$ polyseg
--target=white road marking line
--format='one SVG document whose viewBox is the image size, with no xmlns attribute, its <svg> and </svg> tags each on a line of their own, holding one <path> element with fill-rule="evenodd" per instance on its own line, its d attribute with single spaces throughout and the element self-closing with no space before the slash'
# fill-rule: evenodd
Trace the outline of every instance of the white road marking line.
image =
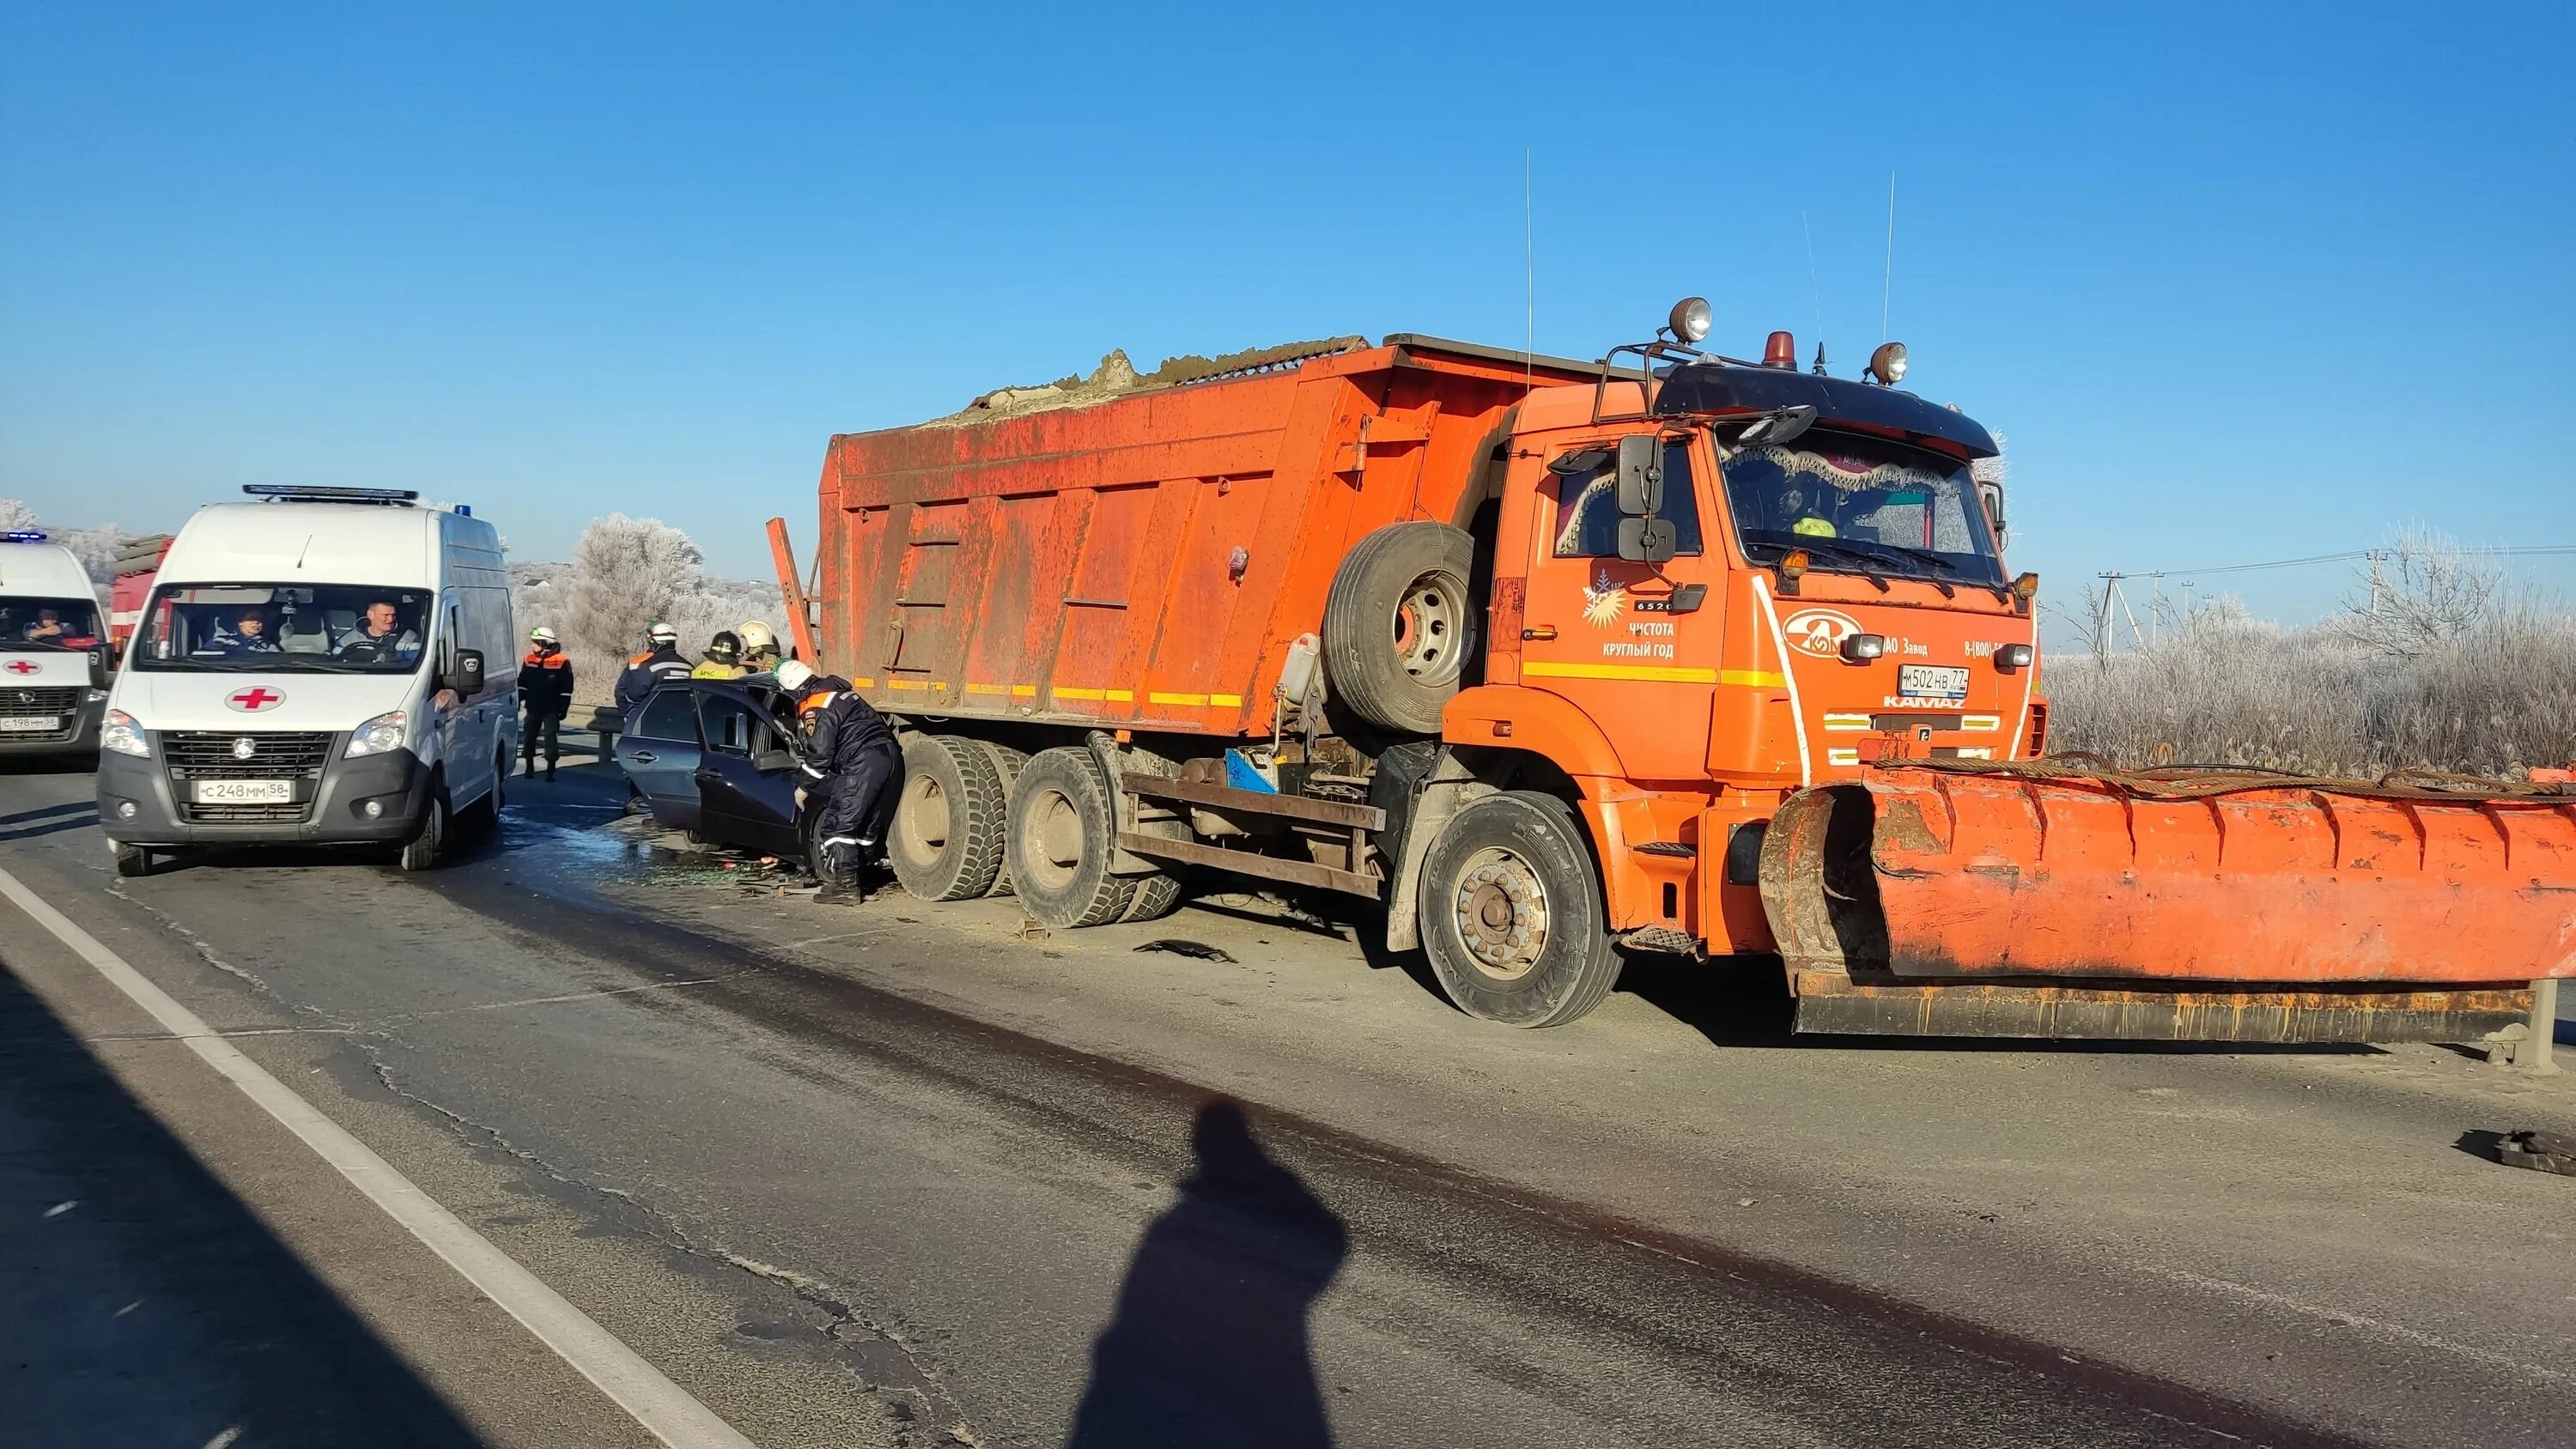
<svg viewBox="0 0 2576 1449">
<path fill-rule="evenodd" d="M 381 1157 L 222 1038 L 205 1023 L 5 870 L 0 870 L 0 894 L 72 950 L 398 1222 L 615 1402 L 657 1439 L 675 1449 L 754 1449 L 750 1441 L 623 1343 L 409 1181 Z"/>
<path fill-rule="evenodd" d="M 2339 1327 L 2348 1327 L 2411 1347 L 2467 1358 L 2520 1376 L 2554 1384 L 2576 1383 L 2576 1375 L 2507 1354 L 2462 1343 L 2347 1310 L 2311 1304 L 2289 1296 L 2230 1280 L 2179 1269 L 2149 1267 L 2145 1270 L 2174 1282 L 2231 1295 Z"/>
</svg>

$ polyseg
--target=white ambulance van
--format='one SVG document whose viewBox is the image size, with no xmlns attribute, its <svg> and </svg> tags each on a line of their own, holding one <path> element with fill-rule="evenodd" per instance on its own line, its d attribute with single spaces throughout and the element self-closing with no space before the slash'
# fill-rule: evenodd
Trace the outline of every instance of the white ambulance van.
<svg viewBox="0 0 2576 1449">
<path fill-rule="evenodd" d="M 96 750 L 100 720 L 107 696 L 109 647 L 94 586 L 84 566 L 70 550 L 35 530 L 0 531 L 0 756 L 89 754 Z"/>
<path fill-rule="evenodd" d="M 422 506 L 408 490 L 248 486 L 262 502 L 205 506 L 190 518 L 164 557 L 109 698 L 99 738 L 98 813 L 123 875 L 147 874 L 160 857 L 206 846 L 373 844 L 396 848 L 404 869 L 429 869 L 461 831 L 496 824 L 516 737 L 516 643 L 506 565 L 498 532 L 466 509 Z"/>
</svg>

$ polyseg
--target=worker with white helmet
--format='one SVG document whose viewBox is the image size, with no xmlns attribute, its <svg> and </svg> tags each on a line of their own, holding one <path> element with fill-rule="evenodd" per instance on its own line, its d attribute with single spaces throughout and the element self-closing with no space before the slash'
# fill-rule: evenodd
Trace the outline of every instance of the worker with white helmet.
<svg viewBox="0 0 2576 1449">
<path fill-rule="evenodd" d="M 615 682 L 613 702 L 622 715 L 630 715 L 639 710 L 646 697 L 659 684 L 688 677 L 693 666 L 678 652 L 678 632 L 667 623 L 656 621 L 648 629 L 649 649 L 631 657 Z"/>
<path fill-rule="evenodd" d="M 734 631 L 741 647 L 741 662 L 748 673 L 770 672 L 776 669 L 782 656 L 775 632 L 767 622 L 755 619 L 745 622 Z"/>
<path fill-rule="evenodd" d="M 523 774 L 534 774 L 541 742 L 547 780 L 553 781 L 559 755 L 559 731 L 573 701 L 574 673 L 570 660 L 562 651 L 554 630 L 541 625 L 530 631 L 531 650 L 522 661 L 519 677 L 519 692 L 523 715 Z"/>
<path fill-rule="evenodd" d="M 810 863 L 834 899 L 856 898 L 860 893 L 859 869 L 866 856 L 882 847 L 902 770 L 901 754 L 889 724 L 841 678 L 817 675 L 810 665 L 790 659 L 776 670 L 783 699 L 792 705 L 807 734 L 800 761 L 809 792 L 822 798 L 818 859 Z"/>
</svg>

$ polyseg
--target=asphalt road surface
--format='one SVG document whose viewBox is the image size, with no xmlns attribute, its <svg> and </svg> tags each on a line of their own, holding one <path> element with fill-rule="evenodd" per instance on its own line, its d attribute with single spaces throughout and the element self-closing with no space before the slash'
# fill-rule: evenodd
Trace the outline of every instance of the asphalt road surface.
<svg viewBox="0 0 2576 1449">
<path fill-rule="evenodd" d="M 2576 1126 L 2576 1077 L 2524 1078 L 2447 1049 L 2246 1052 L 1798 1039 L 1753 973 L 1647 961 L 1594 1017 L 1542 1034 L 1470 1022 L 1341 925 L 1247 895 L 1209 899 L 1160 924 L 1030 937 L 1011 903 L 819 905 L 789 881 L 679 850 L 620 819 L 612 778 L 585 767 L 553 787 L 518 784 L 500 837 L 429 876 L 326 854 L 214 856 L 134 882 L 113 875 L 81 771 L 0 772 L 0 868 L 383 1160 L 390 1198 L 432 1200 L 757 1445 L 789 1445 L 2576 1444 L 2576 1181 L 2496 1164 L 2492 1133 Z M 647 1429 L 57 936 L 0 899 L 0 1437 L 27 1445 L 650 1444 Z M 1167 937 L 1222 949 L 1234 962 L 1134 948 Z"/>
</svg>

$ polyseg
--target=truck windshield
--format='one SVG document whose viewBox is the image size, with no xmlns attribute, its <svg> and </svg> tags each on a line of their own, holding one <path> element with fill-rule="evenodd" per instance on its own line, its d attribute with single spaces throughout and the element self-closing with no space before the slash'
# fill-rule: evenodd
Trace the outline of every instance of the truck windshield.
<svg viewBox="0 0 2576 1449">
<path fill-rule="evenodd" d="M 129 656 L 131 667 L 149 671 L 211 671 L 407 673 L 420 663 L 434 597 L 428 590 L 361 586 L 227 583 L 165 586 L 154 591 Z"/>
<path fill-rule="evenodd" d="M 98 647 L 101 642 L 96 604 L 93 599 L 31 596 L 0 596 L 0 648 L 29 648 L 83 651 Z"/>
<path fill-rule="evenodd" d="M 1722 464 L 1727 494 L 1740 541 L 1752 561 L 1767 564 L 1790 549 L 1808 549 L 1818 571 L 1909 575 L 1983 587 L 2002 584 L 2001 567 L 1969 465 L 1903 443 L 1816 430 L 1788 446 L 1757 446 L 1737 451 Z"/>
</svg>

